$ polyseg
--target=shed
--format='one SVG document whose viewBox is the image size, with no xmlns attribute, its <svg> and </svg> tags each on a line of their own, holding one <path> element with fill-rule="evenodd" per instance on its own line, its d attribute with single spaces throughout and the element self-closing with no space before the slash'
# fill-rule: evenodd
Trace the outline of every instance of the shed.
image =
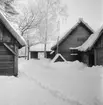
<svg viewBox="0 0 103 105">
<path fill-rule="evenodd" d="M 80 46 L 75 48 L 71 48 L 72 52 L 76 51 L 77 53 L 81 53 L 77 55 L 82 59 L 80 61 L 85 63 L 89 66 L 98 65 L 103 65 L 103 25 L 101 28 L 89 37 L 87 41 L 86 41 Z"/>
<path fill-rule="evenodd" d="M 44 58 L 44 43 L 39 43 L 30 47 L 30 58 L 34 59 L 32 58 L 36 59 L 39 59 Z M 52 59 L 54 56 L 50 53 L 52 52 L 51 49 L 52 44 L 51 43 L 47 43 L 46 47 L 46 51 L 47 57 L 48 58 Z"/>
<path fill-rule="evenodd" d="M 60 53 L 67 61 L 73 61 L 75 59 L 77 58 L 73 58 L 75 57 L 71 54 L 71 52 L 70 48 L 73 47 L 77 47 L 81 45 L 87 40 L 90 35 L 94 33 L 93 29 L 85 22 L 84 21 L 81 17 L 76 24 L 69 30 L 65 33 L 63 37 L 57 42 L 59 43 L 57 43 L 50 49 L 54 50 L 54 51 L 56 55 L 56 52 Z"/>
<path fill-rule="evenodd" d="M 18 49 L 20 49 L 22 47 L 26 45 L 26 43 L 24 39 L 23 39 L 13 27 L 10 22 L 9 22 L 1 11 L 0 12 L 0 75 L 12 75 L 17 76 L 18 74 Z"/>
</svg>

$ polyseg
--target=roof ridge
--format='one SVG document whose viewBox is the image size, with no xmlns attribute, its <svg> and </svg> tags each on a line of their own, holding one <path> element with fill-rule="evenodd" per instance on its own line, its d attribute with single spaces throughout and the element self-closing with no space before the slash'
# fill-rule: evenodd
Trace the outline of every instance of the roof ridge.
<svg viewBox="0 0 103 105">
<path fill-rule="evenodd" d="M 79 21 L 77 22 L 82 22 L 84 24 L 93 32 L 95 32 L 87 22 L 85 22 L 83 18 L 79 18 Z"/>
<path fill-rule="evenodd" d="M 63 37 L 59 40 L 58 44 L 60 44 L 68 35 L 69 34 L 73 31 L 71 30 L 73 30 L 82 22 L 89 30 L 90 28 L 90 31 L 94 33 L 94 30 L 82 19 L 84 18 L 79 18 L 77 23 L 72 27 L 68 30 L 70 31 L 67 31 Z M 51 49 L 54 49 L 56 47 L 57 43 L 54 45 L 53 45 Z"/>
</svg>

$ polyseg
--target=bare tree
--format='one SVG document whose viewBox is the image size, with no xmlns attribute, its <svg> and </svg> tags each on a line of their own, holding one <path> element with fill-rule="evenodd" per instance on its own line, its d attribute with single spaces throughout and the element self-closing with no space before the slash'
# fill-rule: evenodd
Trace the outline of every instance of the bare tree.
<svg viewBox="0 0 103 105">
<path fill-rule="evenodd" d="M 0 8 L 4 13 L 5 11 L 6 15 L 17 15 L 18 13 L 15 9 L 14 4 L 12 4 L 16 1 L 14 0 L 0 0 Z"/>
<path fill-rule="evenodd" d="M 54 32 L 59 30 L 57 30 L 58 28 L 58 23 L 59 19 L 57 19 L 61 16 L 62 16 L 66 17 L 67 15 L 66 11 L 64 6 L 61 6 L 60 1 L 61 0 L 36 0 L 36 4 L 32 9 L 31 7 L 25 8 L 23 10 L 23 14 L 19 17 L 19 21 L 17 21 L 17 22 L 19 26 L 20 32 L 21 30 L 21 35 L 27 40 L 28 46 L 28 51 L 31 44 L 32 45 L 29 40 L 30 36 L 30 31 L 32 31 L 36 30 L 36 33 L 35 38 L 37 38 L 38 36 L 39 41 L 44 43 L 44 55 L 46 58 L 46 48 L 47 42 L 54 33 Z"/>
<path fill-rule="evenodd" d="M 19 20 L 16 21 L 19 27 L 19 29 L 21 33 L 21 35 L 25 38 L 27 42 L 28 52 L 28 60 L 29 58 L 29 47 L 33 44 L 31 43 L 30 43 L 29 39 L 30 41 L 30 35 L 31 31 L 32 31 L 36 30 L 38 26 L 41 22 L 43 18 L 43 14 L 42 16 L 40 12 L 37 7 L 35 10 L 35 11 L 31 8 L 27 7 L 29 8 L 24 8 L 23 10 L 23 14 L 19 16 Z M 26 54 L 26 48 L 25 50 L 25 56 Z"/>
<path fill-rule="evenodd" d="M 50 39 L 48 38 L 54 34 L 54 31 L 58 31 L 58 21 L 61 21 L 59 19 L 61 16 L 66 17 L 67 17 L 67 15 L 66 10 L 64 6 L 61 6 L 60 0 L 38 0 L 39 7 L 43 15 L 44 13 L 45 16 L 41 23 L 39 29 L 41 34 L 42 31 L 42 35 L 41 36 L 43 37 L 44 41 L 44 53 L 45 59 L 47 55 L 46 54 L 46 49 L 47 41 Z M 44 31 L 44 36 L 43 33 L 43 29 Z M 51 31 L 49 30 L 52 29 Z M 43 6 L 43 10 L 42 8 Z"/>
</svg>

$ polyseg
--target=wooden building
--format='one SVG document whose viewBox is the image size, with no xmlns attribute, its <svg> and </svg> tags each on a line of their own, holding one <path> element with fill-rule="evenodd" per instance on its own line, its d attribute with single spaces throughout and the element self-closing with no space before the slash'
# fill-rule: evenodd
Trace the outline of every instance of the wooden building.
<svg viewBox="0 0 103 105">
<path fill-rule="evenodd" d="M 99 65 L 103 65 L 103 25 L 99 30 L 90 36 L 87 41 L 80 46 L 75 48 L 71 48 L 72 55 L 73 54 L 77 54 L 77 55 L 79 59 L 76 60 L 80 60 L 78 61 L 82 62 L 88 65 L 88 66 Z"/>
<path fill-rule="evenodd" d="M 30 58 L 33 59 L 39 59 L 44 58 L 44 44 L 43 43 L 39 43 L 39 44 L 34 45 L 30 47 Z M 54 57 L 53 54 L 50 53 L 52 53 L 51 48 L 51 44 L 49 42 L 46 47 L 46 51 L 47 57 L 48 58 L 52 59 Z"/>
<path fill-rule="evenodd" d="M 0 12 L 0 75 L 13 75 L 17 76 L 18 74 L 18 49 L 19 49 L 24 46 L 26 45 L 26 43 L 24 39 L 19 35 L 10 23 L 6 18 L 2 12 Z"/>
<path fill-rule="evenodd" d="M 58 43 L 55 44 L 52 48 L 52 49 L 56 55 L 56 52 L 60 53 L 67 61 L 74 61 L 72 60 L 76 59 L 72 53 L 71 52 L 70 48 L 73 47 L 77 47 L 83 44 L 88 38 L 91 34 L 93 34 L 94 31 L 93 30 L 86 22 L 85 23 L 81 17 L 78 22 L 77 22 L 75 26 L 74 26 L 68 31 L 66 33 L 58 42 Z"/>
</svg>

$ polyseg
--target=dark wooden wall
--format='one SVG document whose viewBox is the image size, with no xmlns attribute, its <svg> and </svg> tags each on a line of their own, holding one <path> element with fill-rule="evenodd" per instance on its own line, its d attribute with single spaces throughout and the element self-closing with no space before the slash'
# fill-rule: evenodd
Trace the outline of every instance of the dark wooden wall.
<svg viewBox="0 0 103 105">
<path fill-rule="evenodd" d="M 8 51 L 8 50 L 1 42 L 0 44 L 0 74 L 3 75 L 4 73 L 4 75 L 8 74 L 9 71 L 10 74 L 13 73 L 14 65 L 14 57 L 10 51 Z"/>
<path fill-rule="evenodd" d="M 30 53 L 30 58 L 33 58 L 38 59 L 38 52 L 37 51 L 33 51 L 31 52 Z M 47 58 L 52 59 L 54 58 L 52 57 L 56 56 L 54 54 L 50 54 L 50 51 L 45 52 L 47 53 Z"/>
<path fill-rule="evenodd" d="M 19 46 L 17 41 L 16 40 L 11 34 L 8 29 L 4 26 L 2 22 L 0 20 L 0 75 L 15 75 L 15 77 L 18 73 L 18 46 Z"/>
<path fill-rule="evenodd" d="M 102 30 L 99 35 L 101 36 L 96 40 L 96 42 L 91 50 L 86 52 L 82 52 L 81 54 L 82 60 L 81 61 L 89 66 L 98 65 L 103 65 L 103 30 Z"/>
<path fill-rule="evenodd" d="M 52 59 L 54 58 L 55 54 L 53 53 L 52 55 L 51 52 L 47 52 L 47 58 Z"/>
<path fill-rule="evenodd" d="M 93 33 L 89 31 L 91 30 L 88 30 L 81 22 L 81 25 L 80 23 L 74 31 L 73 29 L 73 32 L 69 35 L 68 36 L 59 46 L 59 53 L 61 53 L 66 60 L 73 60 L 72 55 L 71 57 L 69 48 L 72 47 L 77 47 L 83 44 L 88 38 L 88 37 Z"/>
<path fill-rule="evenodd" d="M 37 60 L 38 56 L 38 52 L 30 52 L 30 57 L 32 58 L 36 58 Z"/>
<path fill-rule="evenodd" d="M 95 45 L 94 46 L 94 51 L 95 61 L 95 65 L 103 65 L 103 29 L 100 34 L 100 36 Z"/>
</svg>

